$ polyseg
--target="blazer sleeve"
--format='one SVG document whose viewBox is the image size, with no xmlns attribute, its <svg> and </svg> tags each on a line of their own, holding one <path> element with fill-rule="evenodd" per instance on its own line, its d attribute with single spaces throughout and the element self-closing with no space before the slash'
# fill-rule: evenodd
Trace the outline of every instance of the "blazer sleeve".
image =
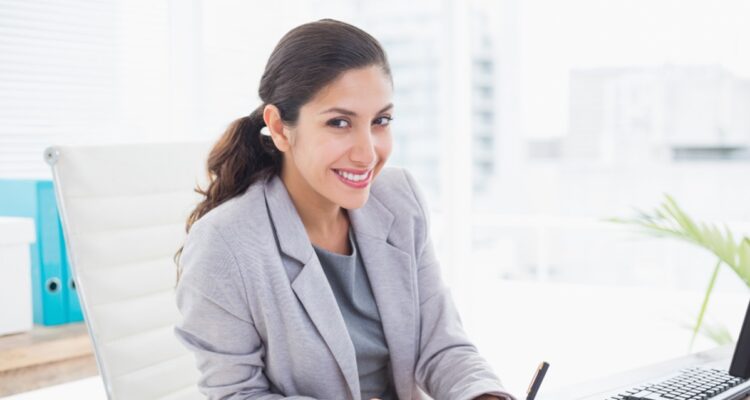
<svg viewBox="0 0 750 400">
<path fill-rule="evenodd" d="M 489 394 L 508 399 L 517 400 L 504 389 L 502 384 L 489 365 L 478 353 L 477 349 L 468 339 L 463 329 L 459 315 L 449 292 L 440 275 L 440 266 L 429 233 L 429 218 L 423 195 L 409 172 L 404 170 L 411 189 L 419 205 L 423 223 L 421 243 L 417 243 L 417 273 L 420 309 L 420 323 L 419 352 L 416 365 L 415 378 L 419 386 L 435 399 L 468 400 L 473 399 L 483 394 Z"/>
<path fill-rule="evenodd" d="M 182 317 L 174 328 L 175 335 L 194 355 L 200 374 L 198 389 L 210 400 L 235 400 L 244 399 L 271 400 L 286 398 L 312 399 L 308 397 L 286 397 L 272 393 L 269 383 L 264 373 L 264 346 L 253 322 L 237 262 L 217 228 L 199 221 L 191 229 L 181 257 L 182 273 L 176 289 L 176 302 Z"/>
</svg>

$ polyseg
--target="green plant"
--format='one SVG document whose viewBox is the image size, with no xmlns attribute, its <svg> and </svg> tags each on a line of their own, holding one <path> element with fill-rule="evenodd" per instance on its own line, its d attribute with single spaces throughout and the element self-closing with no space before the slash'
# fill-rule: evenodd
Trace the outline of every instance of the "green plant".
<svg viewBox="0 0 750 400">
<path fill-rule="evenodd" d="M 693 334 L 690 344 L 691 349 L 698 333 L 702 331 L 709 337 L 718 342 L 732 341 L 731 336 L 726 330 L 716 326 L 707 326 L 701 330 L 707 306 L 720 269 L 723 264 L 729 266 L 746 285 L 750 288 L 750 238 L 744 236 L 737 241 L 726 225 L 718 226 L 712 223 L 696 222 L 682 210 L 671 196 L 665 195 L 665 201 L 651 213 L 639 211 L 636 217 L 627 219 L 611 218 L 607 221 L 634 225 L 641 228 L 645 233 L 662 237 L 669 237 L 695 244 L 711 252 L 718 258 L 710 278 L 699 313 L 693 327 Z"/>
</svg>

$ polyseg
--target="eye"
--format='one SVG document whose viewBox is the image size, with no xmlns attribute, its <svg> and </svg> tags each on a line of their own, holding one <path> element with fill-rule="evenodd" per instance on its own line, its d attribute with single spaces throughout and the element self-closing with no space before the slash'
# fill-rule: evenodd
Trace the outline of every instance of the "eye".
<svg viewBox="0 0 750 400">
<path fill-rule="evenodd" d="M 336 119 L 332 119 L 327 122 L 327 125 L 330 126 L 337 128 L 345 128 L 349 127 L 349 123 L 347 120 L 338 118 Z"/>
<path fill-rule="evenodd" d="M 384 126 L 388 126 L 393 119 L 392 117 L 388 116 L 383 116 L 374 120 L 374 122 L 378 125 Z"/>
</svg>

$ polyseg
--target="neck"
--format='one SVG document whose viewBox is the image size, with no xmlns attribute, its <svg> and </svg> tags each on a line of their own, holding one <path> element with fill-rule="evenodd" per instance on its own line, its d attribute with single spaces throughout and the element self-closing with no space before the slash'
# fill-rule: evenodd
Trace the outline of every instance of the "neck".
<svg viewBox="0 0 750 400">
<path fill-rule="evenodd" d="M 349 224 L 347 215 L 344 209 L 338 205 L 329 201 L 315 192 L 299 174 L 289 173 L 290 168 L 283 168 L 280 175 L 283 182 L 310 238 L 318 238 L 327 239 L 338 236 L 344 231 L 348 229 Z"/>
</svg>

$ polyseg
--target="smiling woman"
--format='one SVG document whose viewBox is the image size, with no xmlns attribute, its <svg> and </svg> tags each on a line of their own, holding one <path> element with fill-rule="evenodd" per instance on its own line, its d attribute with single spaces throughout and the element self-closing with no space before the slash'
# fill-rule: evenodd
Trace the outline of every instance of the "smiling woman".
<svg viewBox="0 0 750 400">
<path fill-rule="evenodd" d="M 446 286 L 430 239 L 426 205 L 412 175 L 403 169 L 384 168 L 392 149 L 393 85 L 387 57 L 376 39 L 352 25 L 328 19 L 298 26 L 283 37 L 270 56 L 258 92 L 263 103 L 249 115 L 234 122 L 214 146 L 208 158 L 209 186 L 195 189 L 205 197 L 187 219 L 188 239 L 175 257 L 178 267 L 177 302 L 182 318 L 174 333 L 195 355 L 201 377 L 197 387 L 210 399 L 302 398 L 355 399 L 423 399 L 425 393 L 437 399 L 513 399 L 466 336 Z"/>
<path fill-rule="evenodd" d="M 391 117 L 392 82 L 386 69 L 381 64 L 346 70 L 301 107 L 298 121 L 294 124 L 284 123 L 276 106 L 271 104 L 265 106 L 264 117 L 276 147 L 285 154 L 281 173 L 281 177 L 293 200 L 312 242 L 334 251 L 349 254 L 347 235 L 348 224 L 345 209 L 361 208 L 367 201 L 369 194 L 368 188 L 383 167 L 391 152 L 392 140 L 389 124 Z"/>
</svg>

